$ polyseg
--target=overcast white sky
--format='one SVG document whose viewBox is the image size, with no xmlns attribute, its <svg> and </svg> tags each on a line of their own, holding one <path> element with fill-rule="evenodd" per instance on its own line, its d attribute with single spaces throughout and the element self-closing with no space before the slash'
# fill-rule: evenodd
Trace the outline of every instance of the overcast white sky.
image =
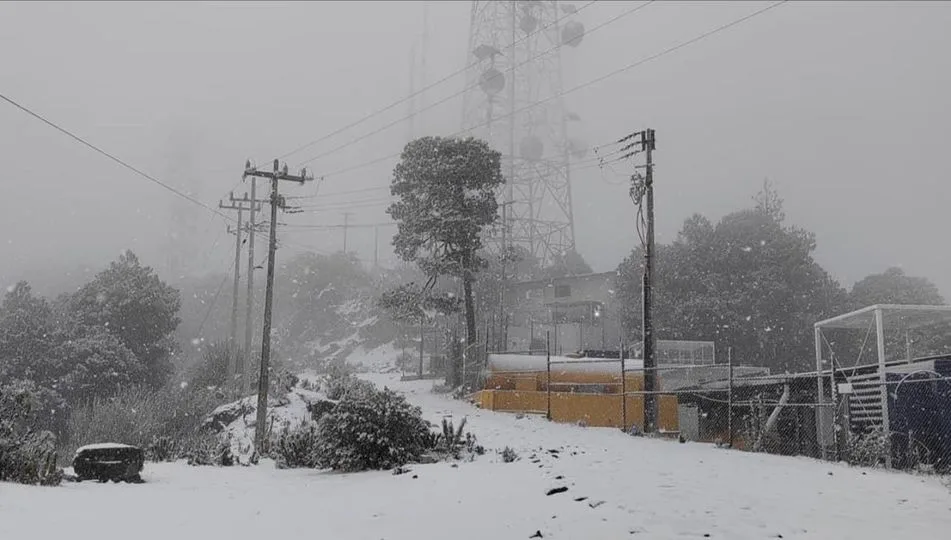
<svg viewBox="0 0 951 540">
<path fill-rule="evenodd" d="M 845 285 L 894 264 L 933 280 L 951 297 L 951 253 L 945 239 L 951 190 L 945 161 L 951 142 L 951 2 L 792 2 L 729 30 L 565 97 L 583 119 L 583 137 L 595 144 L 647 126 L 657 130 L 656 198 L 659 242 L 671 239 L 686 216 L 698 211 L 714 219 L 747 204 L 767 176 L 785 197 L 788 220 L 817 233 L 819 261 Z M 129 162 L 212 205 L 238 184 L 245 159 L 269 160 L 403 97 L 409 90 L 410 48 L 422 30 L 423 2 L 12 3 L 0 3 L 0 91 Z M 118 166 L 6 104 L 0 102 L 0 154 L 6 188 L 0 202 L 0 222 L 6 242 L 0 268 L 4 284 L 23 276 L 43 282 L 69 271 L 102 266 L 122 249 L 133 248 L 147 262 L 164 271 L 170 244 L 186 255 L 193 271 L 227 272 L 231 256 L 223 221 Z M 580 47 L 563 51 L 565 87 L 573 87 L 767 5 L 753 2 L 659 2 L 588 35 Z M 634 245 L 632 207 L 620 176 L 588 170 L 573 179 L 578 250 L 599 270 L 613 269 Z M 431 3 L 427 79 L 432 82 L 465 66 L 470 2 Z M 410 132 L 403 123 L 310 164 L 317 176 L 398 152 Z M 320 191 L 327 205 L 348 200 L 329 193 L 387 184 L 394 160 L 387 161 L 328 178 Z M 291 167 L 406 115 L 403 105 L 287 159 Z M 462 102 L 455 98 L 420 115 L 417 133 L 447 134 L 458 130 Z M 282 258 L 303 245 L 328 252 L 342 246 L 340 231 L 287 233 Z M 366 203 L 353 208 L 352 224 L 385 220 L 379 190 L 349 197 Z M 591 28 L 629 8 L 632 3 L 601 1 L 578 15 Z M 328 206 L 322 214 L 285 218 L 296 223 L 341 223 L 343 206 Z M 372 229 L 351 230 L 350 247 L 369 260 L 372 253 Z M 457 76 L 429 93 L 429 103 L 459 91 L 465 82 Z M 313 193 L 313 187 L 285 186 L 288 195 Z"/>
</svg>

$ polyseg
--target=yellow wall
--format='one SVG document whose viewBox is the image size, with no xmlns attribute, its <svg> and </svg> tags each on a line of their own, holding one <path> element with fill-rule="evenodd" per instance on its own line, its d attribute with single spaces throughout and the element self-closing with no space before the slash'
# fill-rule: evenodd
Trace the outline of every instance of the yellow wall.
<svg viewBox="0 0 951 540">
<path fill-rule="evenodd" d="M 543 391 L 547 390 L 548 375 L 544 372 L 524 372 L 520 373 L 489 373 L 485 385 L 485 389 L 504 390 L 536 390 Z M 621 381 L 620 374 L 616 373 L 592 372 L 560 372 L 553 370 L 551 374 L 551 385 L 584 384 L 598 384 L 613 385 L 620 389 Z M 640 391 L 643 387 L 643 375 L 638 373 L 628 373 L 626 377 L 626 390 L 631 391 Z"/>
<path fill-rule="evenodd" d="M 623 422 L 624 412 L 621 406 L 621 396 L 617 394 L 603 394 L 560 392 L 551 392 L 551 419 L 558 422 L 576 423 L 583 421 L 590 427 L 623 427 L 628 430 L 632 424 L 643 429 L 643 395 L 626 395 L 627 406 L 626 415 L 627 422 Z M 479 393 L 478 401 L 483 409 L 498 411 L 547 413 L 548 408 L 548 393 L 542 391 L 484 390 Z M 658 429 L 662 431 L 675 432 L 679 430 L 677 397 L 673 395 L 658 395 Z"/>
</svg>

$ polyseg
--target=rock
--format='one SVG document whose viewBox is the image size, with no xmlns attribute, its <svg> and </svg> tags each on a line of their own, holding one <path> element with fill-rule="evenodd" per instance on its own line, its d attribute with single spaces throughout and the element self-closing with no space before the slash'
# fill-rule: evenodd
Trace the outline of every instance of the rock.
<svg viewBox="0 0 951 540">
<path fill-rule="evenodd" d="M 563 493 L 568 491 L 568 487 L 564 486 L 560 486 L 560 487 L 553 488 L 549 490 L 546 494 L 548 496 Z"/>
<path fill-rule="evenodd" d="M 576 502 L 581 502 L 586 500 L 589 498 L 586 496 L 581 496 L 583 497 L 578 497 L 573 500 Z"/>
<path fill-rule="evenodd" d="M 142 449 L 134 446 L 114 443 L 101 443 L 81 447 L 76 451 L 73 461 L 73 469 L 79 481 L 93 479 L 103 482 L 111 480 L 115 482 L 123 481 L 138 483 L 142 481 L 140 475 L 144 465 L 144 453 Z"/>
<path fill-rule="evenodd" d="M 543 536 L 539 529 L 535 534 L 531 535 L 529 538 L 543 538 Z"/>
</svg>

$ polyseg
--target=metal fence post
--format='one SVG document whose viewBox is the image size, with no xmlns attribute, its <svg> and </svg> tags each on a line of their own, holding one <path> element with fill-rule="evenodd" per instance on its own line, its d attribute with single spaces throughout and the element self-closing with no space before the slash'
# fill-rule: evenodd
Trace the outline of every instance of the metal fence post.
<svg viewBox="0 0 951 540">
<path fill-rule="evenodd" d="M 621 371 L 621 397 L 622 419 L 622 430 L 627 432 L 628 428 L 627 424 L 626 383 L 626 368 L 623 344 L 619 341 L 619 352 Z"/>
<path fill-rule="evenodd" d="M 728 392 L 727 403 L 728 436 L 728 447 L 733 448 L 734 437 L 733 424 L 733 416 L 732 412 L 733 408 L 733 370 L 732 347 L 728 347 Z"/>
<path fill-rule="evenodd" d="M 546 331 L 546 382 L 547 408 L 546 417 L 548 420 L 552 420 L 551 411 L 551 361 L 550 338 L 550 331 Z"/>
</svg>

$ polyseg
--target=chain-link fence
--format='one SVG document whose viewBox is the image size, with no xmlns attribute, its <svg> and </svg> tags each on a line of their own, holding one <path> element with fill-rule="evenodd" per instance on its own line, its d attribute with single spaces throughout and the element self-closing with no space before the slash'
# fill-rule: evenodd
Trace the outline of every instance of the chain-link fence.
<svg viewBox="0 0 951 540">
<path fill-rule="evenodd" d="M 640 360 L 624 358 L 572 358 L 537 354 L 490 354 L 479 387 L 484 389 L 481 405 L 492 410 L 542 414 L 554 420 L 643 431 L 646 412 L 654 401 L 654 432 L 687 440 L 720 444 L 740 450 L 846 461 L 851 464 L 947 473 L 951 467 L 951 358 L 920 363 L 903 374 L 889 373 L 882 383 L 876 374 L 850 375 L 835 373 L 836 386 L 829 384 L 832 375 L 811 373 L 770 375 L 764 368 L 723 364 L 663 365 L 656 367 L 657 390 L 644 390 L 644 368 Z M 876 404 L 884 384 L 887 397 L 884 414 Z M 890 437 L 884 436 L 882 416 L 887 414 Z"/>
</svg>

